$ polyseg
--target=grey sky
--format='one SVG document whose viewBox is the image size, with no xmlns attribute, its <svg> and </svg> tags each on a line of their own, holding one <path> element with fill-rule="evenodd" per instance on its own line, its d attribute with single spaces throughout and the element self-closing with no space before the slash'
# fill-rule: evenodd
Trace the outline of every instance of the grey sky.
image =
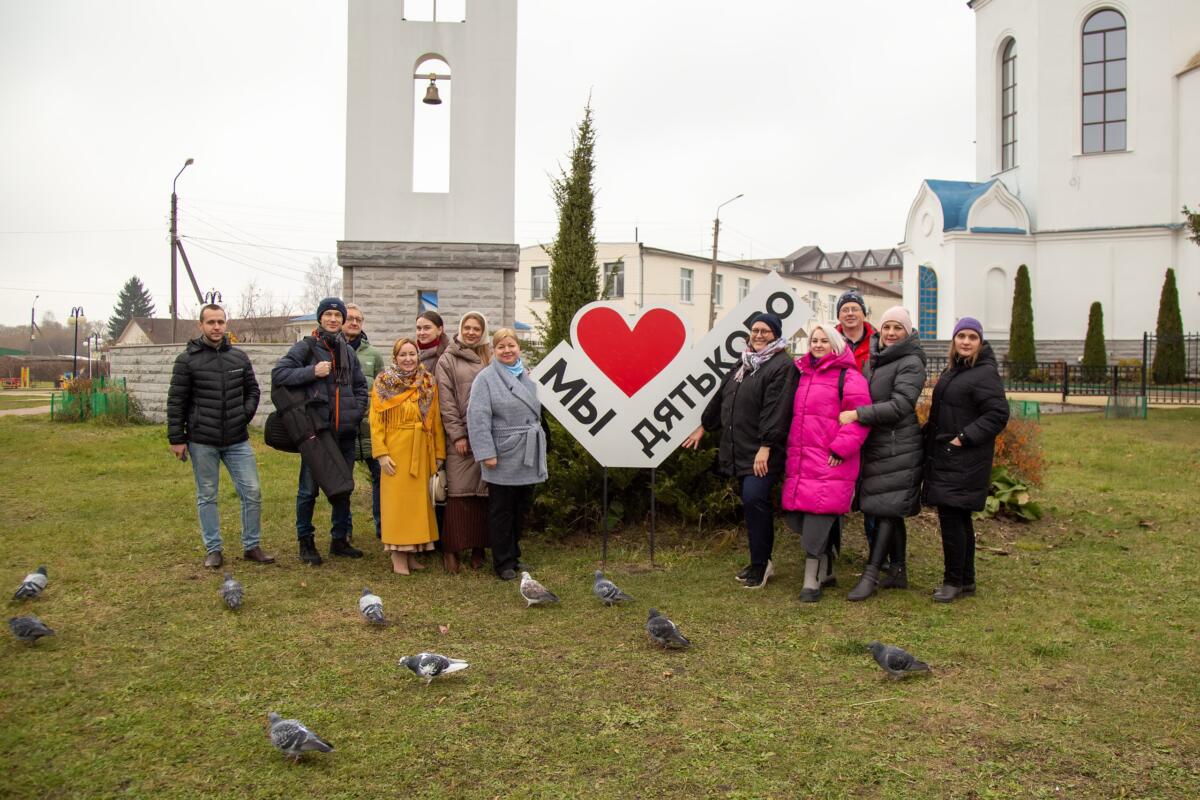
<svg viewBox="0 0 1200 800">
<path fill-rule="evenodd" d="M 902 238 L 905 213 L 923 177 L 974 178 L 973 14 L 961 0 L 822 2 L 803 0 L 520 0 L 515 237 L 522 245 L 548 241 L 556 229 L 547 176 L 563 158 L 590 91 L 597 125 L 598 239 L 631 240 L 636 226 L 647 245 L 706 253 L 715 205 L 739 193 L 746 196 L 722 210 L 722 257 L 778 257 L 807 242 L 831 249 L 890 245 Z M 203 291 L 217 287 L 232 307 L 248 278 L 281 297 L 299 298 L 305 267 L 314 256 L 332 255 L 342 231 L 347 4 L 333 0 L 142 0 L 0 0 L 0 320 L 10 325 L 27 321 L 31 302 L 63 319 L 72 305 L 83 305 L 89 317 L 108 316 L 120 285 L 133 273 L 143 278 L 165 316 L 169 291 L 167 224 L 171 180 L 187 156 L 197 160 L 179 180 L 181 234 L 197 238 L 186 245 Z M 180 309 L 196 306 L 185 276 L 180 276 Z"/>
</svg>

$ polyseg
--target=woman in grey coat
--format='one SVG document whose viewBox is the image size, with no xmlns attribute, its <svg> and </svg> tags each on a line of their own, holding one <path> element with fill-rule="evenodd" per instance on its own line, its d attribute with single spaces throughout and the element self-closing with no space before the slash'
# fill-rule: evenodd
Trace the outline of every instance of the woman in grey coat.
<svg viewBox="0 0 1200 800">
<path fill-rule="evenodd" d="M 488 484 L 488 529 L 495 573 L 503 580 L 513 580 L 520 563 L 519 540 L 531 499 L 533 486 L 547 479 L 546 437 L 541 424 L 541 408 L 533 381 L 524 367 L 515 330 L 501 327 L 492 337 L 493 361 L 476 376 L 471 387 L 467 418 L 470 450 L 475 461 L 481 464 L 483 477 Z"/>
<path fill-rule="evenodd" d="M 915 515 L 920 510 L 920 489 L 924 457 L 922 435 L 915 408 L 926 381 L 926 357 L 908 311 L 903 306 L 894 306 L 883 313 L 879 330 L 872 338 L 870 359 L 864 370 L 869 382 L 872 404 L 841 413 L 841 423 L 856 421 L 871 428 L 864 446 L 857 502 L 864 515 L 876 517 L 878 532 L 862 577 L 848 596 L 849 600 L 864 600 L 875 594 L 878 584 L 890 588 L 907 588 L 905 517 Z M 882 582 L 879 575 L 883 561 L 890 556 L 888 574 Z"/>
</svg>

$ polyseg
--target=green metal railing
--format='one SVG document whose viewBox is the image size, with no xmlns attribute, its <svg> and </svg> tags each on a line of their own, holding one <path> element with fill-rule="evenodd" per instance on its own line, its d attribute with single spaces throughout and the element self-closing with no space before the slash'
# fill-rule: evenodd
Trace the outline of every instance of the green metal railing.
<svg viewBox="0 0 1200 800">
<path fill-rule="evenodd" d="M 114 380 L 100 377 L 88 383 L 84 390 L 76 391 L 68 388 L 51 395 L 51 420 L 84 420 L 90 417 L 116 416 L 128 416 L 130 409 L 129 400 L 124 377 Z"/>
</svg>

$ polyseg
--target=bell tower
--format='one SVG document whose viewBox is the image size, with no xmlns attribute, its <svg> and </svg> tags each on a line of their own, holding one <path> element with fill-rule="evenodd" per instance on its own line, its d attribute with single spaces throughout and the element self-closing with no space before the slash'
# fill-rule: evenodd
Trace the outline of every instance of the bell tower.
<svg viewBox="0 0 1200 800">
<path fill-rule="evenodd" d="M 493 327 L 513 324 L 519 249 L 514 240 L 515 109 L 517 0 L 349 0 L 345 221 L 345 240 L 337 243 L 346 299 L 364 307 L 368 330 L 384 343 L 413 330 L 415 318 L 422 310 L 436 310 L 446 318 L 448 331 L 465 310 L 482 310 Z"/>
</svg>

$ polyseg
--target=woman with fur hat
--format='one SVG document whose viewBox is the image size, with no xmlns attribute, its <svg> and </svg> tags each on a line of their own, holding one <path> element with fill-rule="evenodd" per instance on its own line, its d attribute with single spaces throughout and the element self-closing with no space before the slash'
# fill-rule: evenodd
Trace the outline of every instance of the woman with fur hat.
<svg viewBox="0 0 1200 800">
<path fill-rule="evenodd" d="M 451 574 L 459 571 L 459 553 L 471 549 L 471 565 L 477 569 L 482 566 L 488 541 L 487 512 L 488 487 L 471 453 L 467 419 L 472 381 L 491 360 L 490 348 L 487 342 L 487 319 L 478 311 L 469 311 L 459 321 L 459 330 L 437 363 L 435 373 L 440 395 L 442 420 L 446 435 L 446 451 L 447 497 L 441 541 L 444 565 Z"/>
<path fill-rule="evenodd" d="M 796 372 L 787 353 L 787 340 L 782 337 L 782 321 L 776 314 L 760 313 L 751 321 L 748 345 L 742 353 L 740 366 L 728 372 L 702 414 L 702 423 L 683 442 L 683 447 L 697 449 L 705 430 L 722 432 L 718 452 L 719 467 L 724 474 L 737 478 L 747 526 L 751 563 L 735 576 L 748 589 L 762 588 L 773 573 L 774 520 L 772 490 L 783 471 L 786 439 L 791 413 L 791 399 L 795 390 Z"/>
<path fill-rule="evenodd" d="M 956 323 L 950 348 L 950 362 L 934 388 L 930 416 L 926 428 L 926 449 L 924 502 L 937 508 L 944 554 L 944 581 L 932 597 L 937 602 L 952 602 L 961 596 L 975 594 L 973 512 L 984 508 L 989 489 L 996 436 L 1005 428 L 1010 413 L 992 347 L 983 339 L 981 323 L 973 317 L 963 317 Z"/>
<path fill-rule="evenodd" d="M 882 314 L 879 331 L 872 337 L 869 359 L 863 371 L 869 383 L 870 404 L 842 412 L 839 418 L 843 424 L 857 422 L 871 429 L 863 449 L 857 502 L 864 514 L 876 518 L 877 531 L 863 576 L 848 596 L 848 600 L 863 600 L 875 594 L 877 587 L 907 589 L 905 517 L 917 514 L 920 508 L 920 489 L 924 460 L 924 451 L 920 426 L 915 410 L 926 380 L 926 358 L 908 309 L 895 305 Z M 891 555 L 885 581 L 879 578 L 882 564 Z"/>
</svg>

